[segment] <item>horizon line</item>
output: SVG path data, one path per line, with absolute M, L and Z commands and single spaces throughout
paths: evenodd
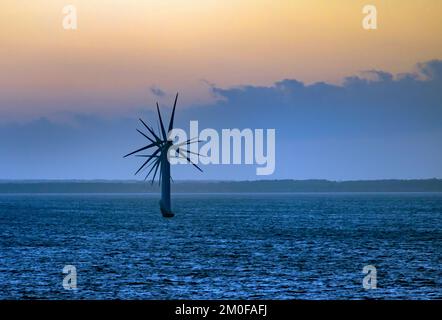
M 247 179 L 241 180 L 231 180 L 209 179 L 189 179 L 175 180 L 174 183 L 201 183 L 224 182 L 234 183 L 237 182 L 285 182 L 289 181 L 302 182 L 309 182 L 313 181 L 322 182 L 334 182 L 338 183 L 347 182 L 369 182 L 392 181 L 429 181 L 431 180 L 442 181 L 442 178 L 434 177 L 430 178 L 391 178 L 369 179 L 359 179 L 335 180 L 322 178 L 300 179 L 285 178 L 283 179 L 263 179 L 251 180 Z M 88 183 L 97 182 L 122 183 L 149 183 L 148 181 L 133 179 L 0 179 L 0 183 L 11 182 L 19 183 L 28 182 L 32 183 L 39 182 L 84 182 Z

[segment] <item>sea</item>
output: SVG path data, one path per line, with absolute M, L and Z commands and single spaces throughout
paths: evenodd
M 166 219 L 160 215 L 157 194 L 0 194 L 0 299 L 284 299 L 442 299 L 442 193 L 294 193 L 288 194 L 172 194 L 174 218 Z

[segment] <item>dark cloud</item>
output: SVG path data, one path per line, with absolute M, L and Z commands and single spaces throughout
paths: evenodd
M 166 96 L 166 92 L 159 88 L 155 86 L 152 86 L 151 88 L 150 86 L 150 90 L 153 95 L 157 97 L 161 98 Z
M 427 80 L 433 81 L 438 80 L 439 82 L 442 78 L 442 64 L 441 60 L 434 60 L 424 63 L 420 63 L 418 64 L 418 68 L 419 72 L 427 77 Z
M 308 85 L 293 79 L 285 79 L 267 87 L 259 86 L 244 86 L 232 88 L 213 88 L 216 94 L 224 98 L 216 105 L 211 107 L 210 113 L 217 113 L 216 123 L 240 123 L 245 126 L 250 123 L 256 126 L 274 125 L 284 131 L 289 131 L 301 137 L 324 134 L 331 136 L 338 136 L 344 134 L 374 136 L 390 133 L 438 130 L 442 128 L 442 80 L 442 61 L 433 61 L 418 65 L 418 73 L 403 74 L 396 78 L 390 73 L 374 70 L 365 72 L 360 76 L 347 77 L 341 86 L 320 82 Z M 205 117 L 210 118 L 209 113 Z M 421 79 L 424 74 L 425 80 Z
M 221 98 L 212 105 L 177 110 L 177 125 L 186 129 L 190 120 L 199 120 L 201 128 L 275 128 L 277 133 L 277 163 L 275 175 L 267 178 L 327 178 L 331 179 L 412 178 L 442 177 L 442 61 L 435 60 L 418 64 L 415 72 L 394 76 L 386 71 L 370 70 L 356 76 L 347 77 L 341 86 L 320 82 L 309 85 L 294 79 L 285 79 L 268 86 L 255 86 L 247 85 L 230 88 L 211 86 L 214 95 Z M 135 160 L 123 160 L 121 156 L 144 141 L 134 132 L 137 125 L 136 117 L 140 115 L 155 125 L 156 115 L 147 111 L 126 119 L 107 119 L 96 116 L 77 115 L 74 119 L 74 124 L 63 125 L 46 119 L 41 119 L 24 125 L 14 124 L 0 126 L 0 144 L 2 151 L 0 159 L 0 178 L 131 178 L 131 172 L 136 166 Z M 256 179 L 254 167 L 245 166 L 207 168 L 202 176 L 190 170 L 175 167 L 176 178 L 235 179 Z M 162 90 L 155 88 L 156 95 L 165 95 Z M 170 110 L 164 109 L 165 117 Z

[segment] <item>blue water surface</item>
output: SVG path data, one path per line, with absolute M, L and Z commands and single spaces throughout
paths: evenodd
M 442 243 L 442 194 L 389 194 L 190 194 L 173 196 L 175 219 L 165 219 L 161 217 L 158 206 L 158 195 L 133 194 L 129 195 L 116 194 L 0 195 L 0 299 L 367 299 L 442 299 L 441 261 Z M 65 265 L 74 265 L 77 271 L 77 290 L 64 290 L 62 283 L 65 276 L 62 271 Z M 365 265 L 374 265 L 377 271 L 377 289 L 365 290 L 362 284 L 365 275 L 362 271 Z

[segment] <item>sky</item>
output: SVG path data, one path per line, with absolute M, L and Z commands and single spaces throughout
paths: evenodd
M 256 176 L 254 165 L 205 166 L 203 175 L 189 167 L 173 168 L 174 179 L 321 179 L 442 178 L 442 60 L 442 2 L 437 0 L 396 0 L 370 1 L 378 11 L 377 30 L 364 30 L 361 25 L 365 1 L 353 0 L 224 0 L 160 1 L 110 0 L 43 1 L 3 0 L 0 6 L 0 172 L 0 179 L 132 179 L 138 164 L 137 159 L 123 159 L 122 155 L 143 143 L 135 131 L 138 116 L 154 121 L 153 107 L 158 100 L 167 116 L 176 91 L 181 92 L 177 113 L 177 124 L 185 128 L 191 120 L 199 120 L 202 127 L 221 128 L 276 128 L 276 170 L 272 176 Z M 78 17 L 78 30 L 64 30 L 62 8 L 68 4 L 75 5 Z

